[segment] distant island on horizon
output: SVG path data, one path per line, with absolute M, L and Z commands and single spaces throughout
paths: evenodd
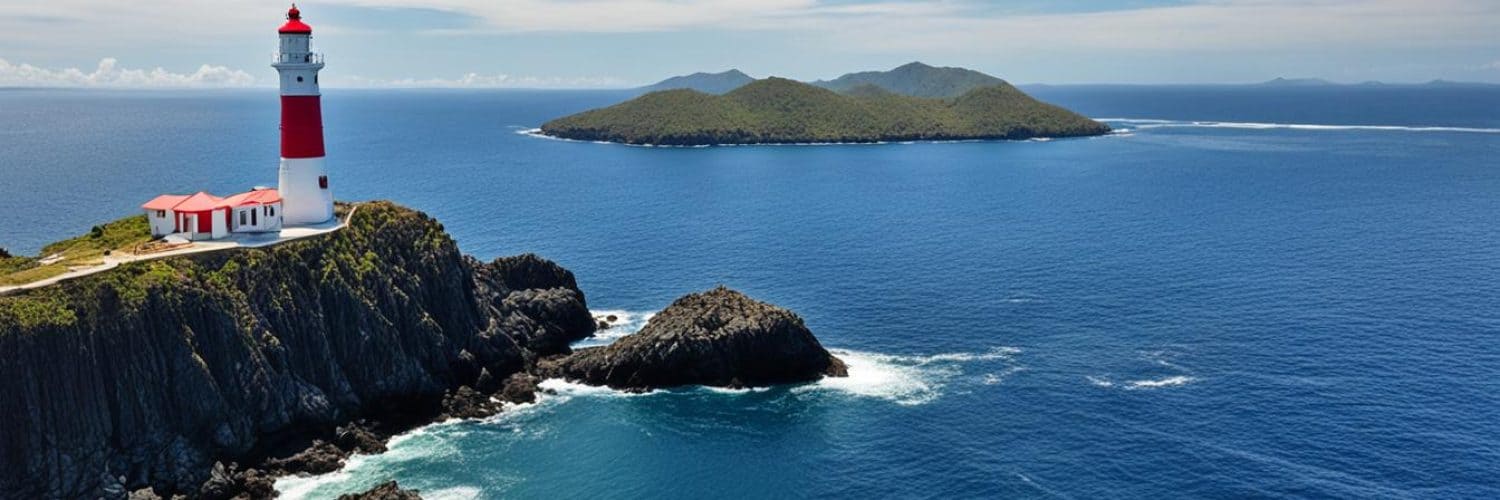
M 891 88 L 914 80 L 909 76 L 902 81 L 900 75 L 912 75 L 943 74 L 942 80 L 931 84 L 936 86 L 949 85 L 966 90 L 976 86 L 994 85 L 1005 81 L 981 72 L 963 68 L 935 67 L 919 62 L 913 62 L 888 71 L 877 71 L 850 73 L 831 80 L 812 80 L 805 83 L 842 92 L 864 83 L 871 83 L 902 94 L 927 97 L 954 97 L 962 92 L 908 88 Z M 1390 82 L 1374 80 L 1355 82 L 1341 82 L 1319 77 L 1291 77 L 1279 76 L 1267 80 L 1251 82 L 1189 83 L 1129 83 L 1107 82 L 1085 83 L 1057 83 L 1037 82 L 1014 84 L 1019 87 L 1114 86 L 1188 86 L 1241 87 L 1389 87 L 1398 88 L 1421 87 L 1500 87 L 1500 83 L 1460 81 L 1437 79 L 1421 82 Z M 731 69 L 717 73 L 703 72 L 670 77 L 656 83 L 630 89 L 642 93 L 678 89 L 690 89 L 711 94 L 724 94 L 758 79 L 739 69 Z
M 1111 129 L 1106 125 L 1060 107 L 1038 101 L 1002 79 L 964 68 L 933 67 L 916 61 L 885 72 L 872 71 L 847 74 L 831 81 L 802 82 L 775 77 L 756 80 L 737 70 L 676 77 L 642 89 L 648 93 L 622 103 L 549 121 L 541 127 L 541 133 L 552 137 L 642 145 L 672 145 L 681 146 L 810 143 L 859 143 L 936 140 L 1012 140 L 1103 135 Z

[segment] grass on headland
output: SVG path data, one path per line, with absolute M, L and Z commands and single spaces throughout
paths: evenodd
M 45 245 L 37 257 L 12 256 L 8 257 L 0 255 L 0 285 L 15 285 L 29 283 L 66 273 L 73 267 L 98 265 L 103 262 L 103 257 L 114 252 L 129 251 L 138 245 L 151 239 L 149 224 L 144 215 L 136 215 L 93 227 L 87 234 Z

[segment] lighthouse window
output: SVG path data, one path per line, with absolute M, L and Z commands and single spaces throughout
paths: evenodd
M 303 82 L 303 77 L 299 76 L 297 77 L 296 78 L 297 82 Z
M 328 189 L 328 181 L 327 176 L 319 176 L 319 184 L 320 188 L 324 189 Z

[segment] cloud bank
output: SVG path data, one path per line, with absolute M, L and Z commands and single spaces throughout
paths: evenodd
M 174 73 L 158 67 L 152 70 L 123 68 L 115 58 L 103 58 L 93 71 L 86 72 L 78 68 L 50 69 L 23 63 L 19 65 L 0 58 L 0 87 L 49 87 L 138 89 L 161 88 L 236 88 L 274 85 L 275 79 L 260 81 L 245 71 L 222 66 L 203 64 L 193 73 Z M 611 77 L 546 77 L 499 74 L 485 75 L 471 72 L 457 78 L 397 78 L 393 79 L 333 76 L 327 80 L 326 86 L 332 88 L 470 88 L 476 89 L 535 88 L 569 89 L 614 88 L 626 86 L 626 81 Z
M 89 87 L 112 88 L 203 88 L 246 87 L 256 84 L 256 79 L 245 71 L 219 66 L 204 64 L 192 73 L 174 73 L 159 67 L 151 70 L 123 68 L 115 58 L 103 58 L 92 72 L 86 72 L 77 68 L 54 70 L 26 64 L 15 64 L 0 58 L 0 86 L 17 87 Z
M 625 87 L 627 83 L 622 79 L 611 77 L 552 77 L 520 76 L 503 74 L 491 75 L 484 75 L 470 72 L 458 78 L 400 78 L 394 79 L 368 78 L 359 76 L 339 77 L 330 76 L 327 80 L 329 87 L 362 88 L 461 88 L 484 89 L 589 89 Z

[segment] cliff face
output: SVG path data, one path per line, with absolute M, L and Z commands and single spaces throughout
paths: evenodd
M 257 455 L 278 438 L 410 406 L 427 406 L 458 386 L 503 379 L 542 356 L 567 352 L 567 342 L 590 335 L 595 327 L 571 272 L 531 255 L 482 263 L 462 255 L 437 221 L 391 203 L 364 203 L 344 231 L 266 249 L 233 251 L 139 263 L 0 300 L 0 495 L 29 498 L 114 497 L 147 485 L 165 492 L 195 492 L 215 463 Z

